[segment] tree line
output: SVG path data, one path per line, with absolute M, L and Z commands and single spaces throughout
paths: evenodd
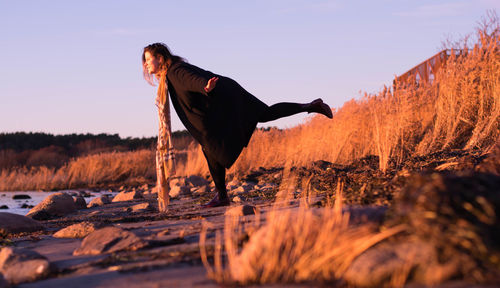
M 143 149 L 153 149 L 156 145 L 157 137 L 132 138 L 133 137 L 122 138 L 117 134 L 108 134 L 104 133 L 98 134 L 76 134 L 56 135 L 38 132 L 15 132 L 13 133 L 0 133 L 0 169 L 16 167 L 31 167 L 36 166 L 59 167 L 72 158 L 98 153 L 117 151 L 131 151 Z M 172 133 L 175 148 L 181 150 L 186 148 L 193 140 L 189 133 L 185 130 L 181 131 L 176 131 Z

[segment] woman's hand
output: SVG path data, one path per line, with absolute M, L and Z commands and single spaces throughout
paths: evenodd
M 209 80 L 207 84 L 204 88 L 205 92 L 208 93 L 210 92 L 215 88 L 216 84 L 219 79 L 218 77 L 214 77 L 210 79 Z

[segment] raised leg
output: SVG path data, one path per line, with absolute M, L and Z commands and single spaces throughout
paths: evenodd
M 284 102 L 275 104 L 269 107 L 267 111 L 266 110 L 260 118 L 258 122 L 266 122 L 276 120 L 280 118 L 286 117 L 303 112 L 313 113 L 319 113 L 324 115 L 329 118 L 333 118 L 332 112 L 330 108 L 327 104 L 323 103 L 322 99 L 319 98 L 311 102 L 303 104 L 297 103 L 292 103 Z

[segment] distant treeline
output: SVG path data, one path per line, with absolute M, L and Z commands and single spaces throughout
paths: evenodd
M 157 137 L 152 137 L 134 138 L 130 137 L 124 138 L 120 138 L 118 134 L 79 134 L 55 135 L 44 133 L 34 133 L 17 132 L 13 133 L 0 133 L 0 169 L 16 167 L 31 167 L 36 166 L 59 167 L 72 158 L 99 153 L 117 151 L 117 152 L 132 151 L 143 149 L 153 149 L 156 145 Z M 186 149 L 193 140 L 189 133 L 186 130 L 173 132 L 174 148 L 181 150 Z
M 0 150 L 5 150 L 10 149 L 19 152 L 27 150 L 36 150 L 51 146 L 58 146 L 69 152 L 73 150 L 81 144 L 109 147 L 120 146 L 129 150 L 145 149 L 154 147 L 157 137 L 152 137 L 134 138 L 130 137 L 124 138 L 120 138 L 118 134 L 108 134 L 104 133 L 98 134 L 79 134 L 55 135 L 44 133 L 34 133 L 17 132 L 13 133 L 0 133 Z M 173 137 L 178 138 L 189 137 L 189 134 L 186 130 L 173 132 Z

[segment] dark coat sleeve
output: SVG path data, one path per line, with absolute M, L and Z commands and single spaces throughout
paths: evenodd
M 209 79 L 211 78 L 208 72 L 197 67 L 190 65 L 186 63 L 182 63 L 172 71 L 171 78 L 175 79 L 178 84 L 182 83 L 183 88 L 188 91 L 193 92 L 200 93 L 208 96 L 204 89 L 207 84 Z

